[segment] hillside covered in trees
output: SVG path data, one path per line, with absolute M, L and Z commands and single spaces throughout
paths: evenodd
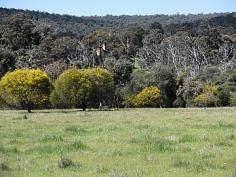
M 124 16 L 115 16 L 109 15 L 102 17 L 97 16 L 87 17 L 78 17 L 66 15 L 51 14 L 44 12 L 29 11 L 0 8 L 0 78 L 10 71 L 17 69 L 40 69 L 47 73 L 51 83 L 58 82 L 58 78 L 66 69 L 85 69 L 97 67 L 104 68 L 111 73 L 114 84 L 112 95 L 109 101 L 105 100 L 103 104 L 110 107 L 180 107 L 203 106 L 236 106 L 236 13 L 224 13 L 189 15 L 180 15 Z M 96 108 L 98 104 L 91 103 Z

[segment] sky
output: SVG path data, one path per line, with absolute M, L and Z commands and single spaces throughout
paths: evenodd
M 36 10 L 52 13 L 65 14 L 80 16 L 85 16 L 96 15 L 101 16 L 109 14 L 112 15 L 141 15 L 164 14 L 174 14 L 178 13 L 182 14 L 186 14 L 190 13 L 194 14 L 203 13 L 226 12 L 236 12 L 236 0 L 0 0 L 0 7 L 21 9 Z

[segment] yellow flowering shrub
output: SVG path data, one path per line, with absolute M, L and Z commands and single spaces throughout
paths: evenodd
M 1 80 L 0 83 L 0 96 L 3 101 L 8 105 L 23 108 L 28 110 L 28 112 L 31 112 L 31 109 L 49 102 L 49 97 L 52 86 L 48 78 L 47 74 L 42 71 L 38 69 L 19 69 L 12 72 L 7 73 Z
M 196 96 L 193 100 L 195 106 L 206 107 L 212 106 L 216 106 L 217 102 L 217 87 L 215 86 L 209 85 L 205 85 L 203 91 L 203 92 Z
M 88 106 L 94 106 L 95 103 L 102 100 L 111 92 L 113 85 L 113 81 L 112 76 L 107 70 L 99 68 L 95 68 L 93 69 L 70 69 L 62 73 L 56 81 L 54 85 L 55 88 L 51 96 L 51 101 L 56 107 L 67 108 L 75 108 L 82 107 L 84 111 Z
M 159 88 L 152 86 L 150 87 L 148 87 L 143 90 L 138 94 L 134 97 L 133 101 L 132 101 L 134 106 L 137 107 L 159 107 L 162 101 L 160 92 Z
M 92 88 L 92 84 L 90 80 L 89 81 L 89 76 L 87 72 L 84 72 L 84 70 L 70 69 L 65 71 L 64 71 L 55 82 L 54 86 L 54 90 L 52 93 L 51 98 L 51 102 L 57 107 L 70 108 L 74 108 L 79 106 L 83 106 L 86 107 L 86 105 L 85 105 L 87 101 L 90 96 Z
M 92 84 L 92 98 L 90 102 L 91 105 L 96 107 L 98 106 L 100 102 L 106 102 L 112 99 L 111 97 L 113 96 L 114 90 L 114 84 L 112 75 L 108 70 L 100 68 L 94 68 L 90 69 L 86 69 L 89 74 Z

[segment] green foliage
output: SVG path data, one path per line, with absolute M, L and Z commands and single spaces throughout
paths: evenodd
M 152 69 L 154 72 L 155 81 L 158 87 L 159 89 L 160 87 L 162 98 L 163 96 L 163 103 L 165 107 L 173 107 L 173 103 L 176 98 L 176 73 L 172 67 L 164 65 L 158 65 Z
M 133 71 L 131 75 L 130 88 L 133 93 L 137 93 L 143 90 L 144 88 L 155 85 L 156 84 L 154 74 L 154 72 L 149 70 L 139 69 L 137 69 Z
M 203 88 L 203 84 L 202 83 L 198 81 L 192 80 L 189 78 L 188 78 L 184 80 L 182 84 L 180 84 L 178 89 L 177 92 L 177 100 L 175 100 L 175 103 L 177 107 L 180 102 L 180 107 L 181 106 L 185 107 L 190 107 L 194 106 L 193 99 L 199 94 L 200 94 Z M 183 102 L 183 105 L 181 105 L 182 104 Z
M 211 82 L 216 81 L 216 77 L 220 75 L 220 71 L 218 67 L 216 66 L 208 66 L 204 68 L 202 72 L 201 72 L 199 76 L 201 78 L 199 79 L 205 82 Z
M 7 49 L 3 50 L 5 49 L 1 49 L 0 52 L 0 78 L 6 73 L 10 70 L 14 69 L 15 59 L 15 57 L 12 52 L 11 52 Z
M 143 90 L 133 98 L 133 105 L 136 107 L 158 107 L 160 106 L 162 102 L 161 98 L 161 94 L 159 88 L 152 86 L 150 87 L 148 87 Z
M 133 70 L 133 64 L 129 58 L 125 56 L 123 56 L 118 59 L 118 60 L 113 57 L 107 58 L 104 63 L 106 68 L 111 72 L 112 72 L 114 79 L 115 85 L 123 85 L 130 80 L 130 76 Z
M 86 109 L 88 100 L 91 96 L 92 87 L 92 83 L 89 78 L 89 74 L 85 70 L 69 69 L 62 73 L 59 77 L 55 82 L 54 86 L 55 88 L 51 96 L 51 102 L 52 102 L 54 106 L 58 107 L 67 108 L 73 108 L 81 106 L 85 109 Z
M 228 106 L 230 101 L 230 95 L 231 97 L 230 93 L 230 89 L 226 86 L 228 85 L 224 85 L 223 87 L 218 88 L 217 96 L 218 106 Z
M 52 86 L 51 85 L 47 75 L 42 71 L 38 69 L 34 70 L 34 69 L 19 69 L 12 72 L 7 73 L 2 79 L 0 82 L 0 95 L 6 104 L 12 106 L 20 108 L 28 109 L 30 113 L 31 109 L 39 106 L 47 104 L 49 101 L 49 97 Z
M 216 98 L 217 91 L 217 87 L 215 86 L 209 85 L 205 85 L 202 93 L 201 93 L 195 97 L 193 101 L 196 106 L 204 107 L 208 107 L 209 105 L 209 107 L 216 106 L 217 104 L 217 96 Z
M 70 105 L 54 91 L 52 98 L 58 107 L 82 107 L 82 102 L 88 106 L 98 107 L 99 102 L 105 102 L 112 106 L 121 107 L 123 102 L 127 106 L 134 95 L 149 86 L 156 86 L 160 89 L 164 107 L 186 107 L 194 105 L 193 100 L 202 90 L 204 84 L 213 83 L 219 88 L 217 95 L 217 106 L 226 106 L 230 105 L 230 96 L 236 92 L 235 77 L 236 64 L 235 55 L 235 13 L 223 14 L 179 15 L 167 16 L 163 15 L 147 16 L 130 16 L 78 17 L 12 9 L 0 8 L 0 13 L 2 17 L 0 21 L 0 77 L 16 68 L 41 68 L 47 73 L 51 81 L 55 81 L 62 72 L 69 68 L 91 68 L 95 66 L 105 67 L 113 74 L 115 95 L 112 99 L 102 91 L 95 80 L 105 80 L 97 76 L 88 77 L 92 85 L 93 100 L 87 98 L 92 94 L 85 95 L 84 101 L 73 99 Z M 182 84 L 176 82 L 176 77 L 182 73 L 187 73 L 181 80 Z
M 56 107 L 63 108 L 76 108 L 80 107 L 84 110 L 89 106 L 93 106 L 98 104 L 98 103 L 110 98 L 113 92 L 113 79 L 111 74 L 107 70 L 99 68 L 92 69 L 70 69 L 61 74 L 55 83 L 55 88 L 51 96 L 51 101 Z
M 4 34 L 5 37 L 8 38 L 10 44 L 13 50 L 14 49 L 24 48 L 33 44 L 38 44 L 38 33 L 34 31 L 35 26 L 31 17 L 30 16 L 23 13 L 19 13 L 9 17 L 6 21 L 6 24 Z
M 236 106 L 236 95 L 232 95 L 234 96 L 231 96 L 230 101 L 230 105 L 232 106 Z
M 92 93 L 90 101 L 90 106 L 93 106 L 98 107 L 100 103 L 104 103 L 105 104 L 112 100 L 112 97 L 114 93 L 114 84 L 112 75 L 108 70 L 100 68 L 94 68 L 92 69 L 87 69 L 87 70 L 89 73 L 89 77 L 92 83 Z

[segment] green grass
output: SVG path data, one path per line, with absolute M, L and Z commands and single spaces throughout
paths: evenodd
M 213 109 L 130 109 L 111 111 L 89 111 L 85 112 L 74 110 L 54 110 L 36 111 L 31 114 L 27 114 L 27 120 L 24 111 L 0 111 L 0 177 L 118 177 L 236 177 L 236 108 L 215 108 Z

